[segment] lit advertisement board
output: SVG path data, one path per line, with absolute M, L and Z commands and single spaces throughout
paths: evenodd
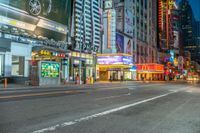
M 131 38 L 124 36 L 124 53 L 131 55 L 132 55 L 133 51 L 132 53 L 133 49 L 133 40 Z
M 116 45 L 117 53 L 124 53 L 124 36 L 118 33 L 116 33 Z
M 117 64 L 122 65 L 123 64 L 128 65 L 132 65 L 133 63 L 133 58 L 130 56 L 98 56 L 97 59 L 97 63 L 100 65 L 116 65 Z
M 51 62 L 42 62 L 41 65 L 41 77 L 46 78 L 55 78 L 59 77 L 60 64 L 59 63 Z
M 133 1 L 131 0 L 125 0 L 124 3 L 125 1 L 124 16 L 124 32 L 132 37 L 133 35 L 133 7 L 132 9 Z
M 33 38 L 37 38 L 41 37 L 49 39 L 53 39 L 56 41 L 66 41 L 66 35 L 68 31 L 68 27 L 70 20 L 69 20 L 71 13 L 71 7 L 72 1 L 70 0 L 0 0 L 0 26 L 5 25 L 10 27 L 5 31 L 1 29 L 0 30 L 1 31 L 8 33 L 10 32 L 12 34 L 21 36 L 23 34 L 20 32 L 26 33 L 26 35 Z M 15 30 L 15 32 L 13 32 L 13 27 Z

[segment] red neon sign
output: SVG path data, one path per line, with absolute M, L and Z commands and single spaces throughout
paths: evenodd
M 136 64 L 138 72 L 139 71 L 164 71 L 164 65 L 158 64 Z

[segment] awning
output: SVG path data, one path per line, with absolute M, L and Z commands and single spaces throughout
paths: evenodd
M 100 69 L 101 68 L 131 68 L 133 66 L 131 65 L 126 65 L 120 64 L 122 65 L 98 65 Z

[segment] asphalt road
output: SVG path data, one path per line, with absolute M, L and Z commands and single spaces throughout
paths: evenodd
M 87 87 L 54 88 L 28 89 L 16 90 L 0 91 L 0 133 L 200 133 L 200 85 L 195 84 L 177 83 L 156 83 L 152 84 L 146 83 L 132 83 L 113 84 L 104 84 Z

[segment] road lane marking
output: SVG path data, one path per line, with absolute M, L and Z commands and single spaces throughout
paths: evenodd
M 80 90 L 82 91 L 78 90 L 74 90 L 70 91 L 63 91 L 49 92 L 39 92 L 28 94 L 20 94 L 14 95 L 4 96 L 0 96 L 0 101 L 1 99 L 5 99 L 20 98 L 24 97 L 39 96 L 49 95 L 56 94 L 61 94 L 65 93 L 66 94 L 70 94 L 79 92 L 84 91 L 88 91 L 86 90 Z M 118 89 L 126 89 L 122 86 L 115 86 L 117 87 L 105 88 L 103 89 L 99 88 L 98 91 L 105 90 L 109 90 L 116 89 L 120 88 Z M 145 86 L 147 85 L 142 85 Z M 134 87 L 136 87 L 135 85 Z
M 143 87 L 156 86 L 154 85 L 158 86 L 162 86 L 165 84 L 147 84 L 145 85 L 127 85 L 123 86 L 119 85 L 121 86 L 106 87 L 102 87 L 97 89 L 99 91 L 104 90 L 108 90 L 121 89 L 135 89 Z M 134 88 L 131 88 L 132 87 Z
M 116 95 L 105 97 L 97 98 L 95 99 L 96 101 L 101 100 L 105 100 L 114 98 L 118 98 L 124 96 L 128 96 L 129 94 L 130 93 L 125 93 L 127 94 Z
M 0 99 L 4 99 L 19 98 L 24 97 L 39 96 L 49 95 L 56 94 L 71 94 L 76 93 L 81 91 L 59 91 L 57 92 L 46 92 L 38 93 L 24 94 L 14 95 L 4 96 L 0 96 Z
M 73 125 L 79 123 L 83 121 L 91 120 L 91 119 L 99 117 L 113 113 L 119 111 L 132 107 L 136 106 L 137 105 L 152 101 L 160 98 L 165 97 L 171 94 L 177 93 L 179 91 L 174 91 L 176 92 L 171 92 L 161 95 L 147 99 L 140 101 L 130 104 L 126 105 L 116 108 L 115 108 L 108 110 L 95 114 L 87 116 L 77 119 L 76 119 L 72 121 L 65 122 L 61 124 L 59 124 L 52 126 L 42 129 L 35 131 L 31 132 L 34 133 L 42 133 L 50 131 L 53 131 L 57 129 L 58 128 L 60 128 Z

